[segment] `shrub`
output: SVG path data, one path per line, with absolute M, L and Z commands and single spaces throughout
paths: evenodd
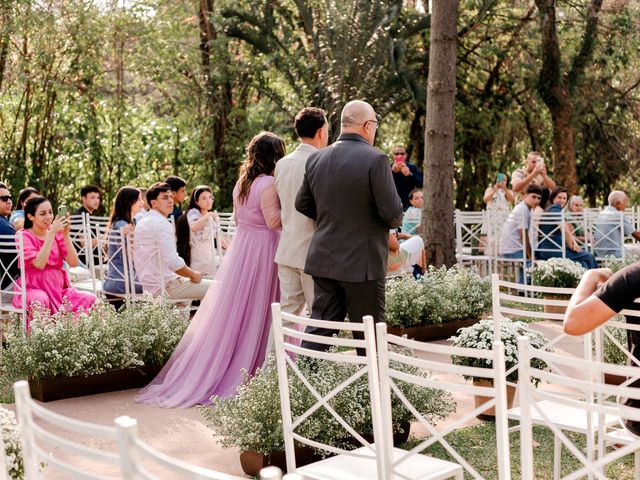
M 528 336 L 530 345 L 537 349 L 545 347 L 547 341 L 543 334 L 531 328 L 525 323 L 504 318 L 501 323 L 501 339 L 504 345 L 505 355 L 505 367 L 507 371 L 519 363 L 518 349 L 518 337 L 523 336 Z M 458 329 L 458 335 L 449 339 L 454 346 L 487 350 L 491 350 L 494 332 L 493 319 L 489 318 L 481 321 L 469 327 Z M 484 359 L 460 356 L 453 356 L 452 361 L 455 365 L 491 368 L 493 362 L 489 359 Z M 537 358 L 532 360 L 531 364 L 537 368 L 546 368 L 546 363 Z M 507 376 L 507 381 L 514 382 L 518 380 L 518 370 L 516 369 Z M 533 382 L 537 384 L 539 380 L 532 377 Z M 467 379 L 474 380 L 471 376 Z
M 627 255 L 624 259 L 611 256 L 606 256 L 604 262 L 603 266 L 611 269 L 615 273 L 625 267 L 636 263 L 640 262 L 640 257 L 633 255 Z
M 586 270 L 581 265 L 569 259 L 557 258 L 552 258 L 548 260 L 542 260 L 536 261 L 535 265 L 530 268 L 533 284 L 545 287 L 576 288 Z
M 265 370 L 258 370 L 253 378 L 246 377 L 236 396 L 226 398 L 212 397 L 212 406 L 201 408 L 201 412 L 215 432 L 216 439 L 223 447 L 236 447 L 243 451 L 253 450 L 263 454 L 284 450 L 284 445 L 277 371 L 272 358 Z M 344 420 L 361 435 L 372 434 L 371 408 L 367 377 L 363 376 L 328 402 Z M 310 383 L 323 396 L 356 372 L 361 367 L 353 364 L 304 359 L 295 363 Z M 325 408 L 320 408 L 300 425 L 297 432 L 308 438 L 340 448 L 353 448 L 352 437 Z M 400 383 L 400 388 L 417 410 L 430 420 L 443 419 L 456 409 L 449 392 Z M 294 373 L 290 371 L 289 382 L 292 412 L 295 418 L 316 402 L 315 398 Z M 392 412 L 394 431 L 399 431 L 402 425 L 414 417 L 394 395 L 392 402 Z M 418 368 L 404 367 L 406 371 L 417 372 Z
M 456 265 L 448 269 L 444 267 L 438 268 L 430 267 L 424 276 L 417 280 L 410 277 L 403 277 L 390 280 L 386 287 L 386 304 L 385 308 L 387 324 L 392 327 L 404 327 L 428 325 L 477 318 L 488 312 L 491 306 L 491 294 L 490 279 L 480 277 L 476 268 L 467 268 Z
M 0 426 L 2 439 L 4 446 L 6 467 L 10 479 L 15 480 L 24 479 L 24 468 L 20 435 L 20 428 L 17 423 L 13 412 L 4 408 L 0 407 Z
M 33 307 L 30 333 L 25 332 L 17 318 L 6 332 L 6 346 L 0 359 L 0 376 L 5 385 L 19 379 L 39 379 L 60 376 L 71 376 L 99 374 L 111 370 L 147 366 L 160 366 L 166 362 L 184 333 L 187 323 L 182 313 L 173 304 L 161 299 L 131 302 L 119 313 L 110 305 L 105 303 L 97 304 L 90 312 L 74 314 L 68 306 L 51 315 L 48 310 L 38 306 Z

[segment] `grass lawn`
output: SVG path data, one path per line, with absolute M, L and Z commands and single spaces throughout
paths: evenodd
M 483 424 L 458 430 L 445 437 L 453 447 L 486 479 L 498 479 L 496 463 L 497 456 L 495 434 L 495 425 L 490 422 L 483 422 Z M 534 427 L 534 467 L 536 480 L 553 479 L 553 433 L 545 427 Z M 630 455 L 610 465 L 607 471 L 607 478 L 614 478 L 618 480 L 633 479 L 633 456 Z M 512 478 L 516 479 L 521 478 L 520 471 L 520 450 L 519 433 L 515 432 L 510 435 L 511 465 Z M 562 455 L 562 474 L 566 475 L 580 467 L 580 462 L 573 457 L 567 449 L 563 448 Z M 442 445 L 438 444 L 430 447 L 425 451 L 430 455 L 440 458 L 454 461 Z M 585 435 L 567 434 L 577 446 L 583 448 L 585 444 Z M 411 440 L 402 448 L 412 448 L 417 444 L 417 440 Z M 473 478 L 467 474 L 464 478 Z

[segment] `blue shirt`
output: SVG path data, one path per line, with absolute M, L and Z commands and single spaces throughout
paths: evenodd
M 124 258 L 122 250 L 124 247 L 121 243 L 121 237 L 120 230 L 128 223 L 123 220 L 118 220 L 111 228 L 108 233 L 108 265 L 106 278 L 103 283 L 103 289 L 106 293 L 123 294 L 130 293 L 125 291 L 124 272 Z M 132 287 L 135 282 L 135 293 L 142 293 L 142 288 L 139 282 L 135 281 L 135 273 L 128 271 L 129 281 L 129 291 L 132 291 Z

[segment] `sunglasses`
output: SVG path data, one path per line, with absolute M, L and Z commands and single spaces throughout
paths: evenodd
M 5 196 L 0 196 L 0 201 L 5 202 L 7 202 L 13 200 L 13 196 L 11 195 L 3 195 Z

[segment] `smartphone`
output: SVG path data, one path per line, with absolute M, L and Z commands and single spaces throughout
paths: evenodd
M 59 206 L 57 212 L 57 216 L 60 218 L 66 218 L 67 213 L 67 209 L 66 205 L 63 204 Z
M 498 173 L 497 176 L 496 183 L 500 183 L 504 181 L 506 179 L 506 175 L 503 173 Z
M 538 157 L 537 160 L 537 165 L 544 165 L 545 161 L 544 162 L 544 158 L 540 157 Z

